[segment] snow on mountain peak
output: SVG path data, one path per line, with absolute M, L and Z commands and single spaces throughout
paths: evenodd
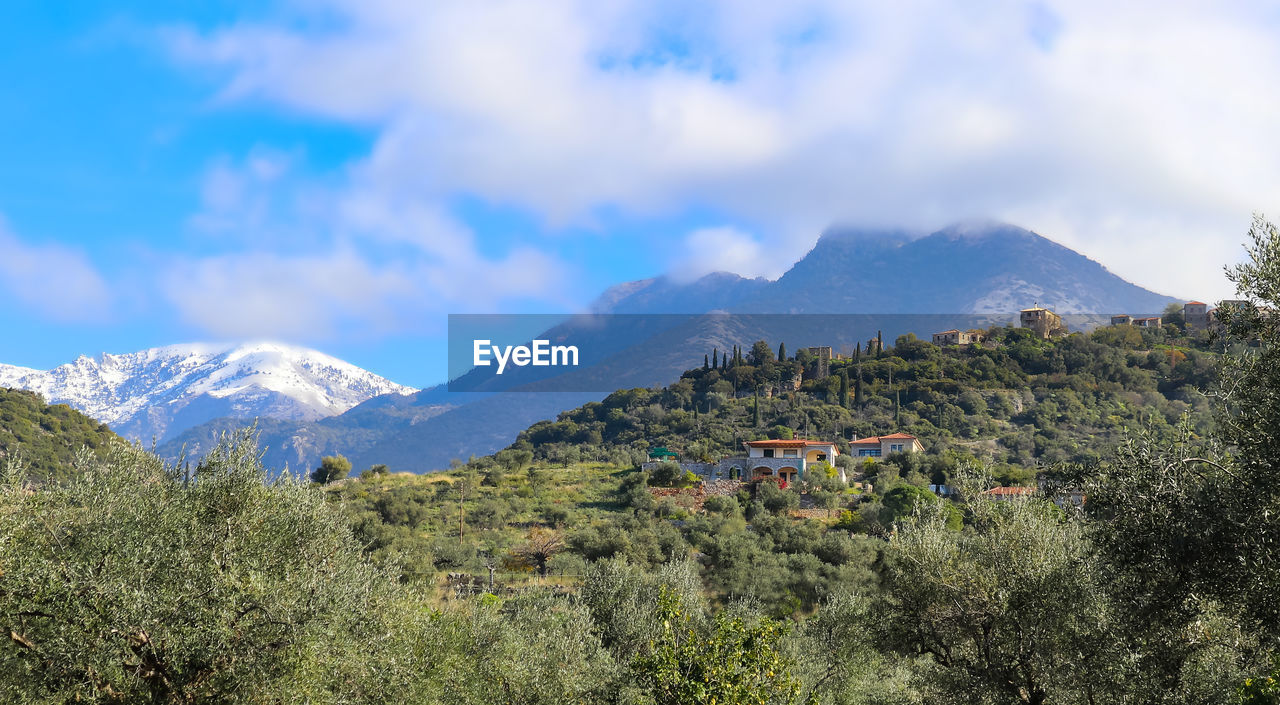
M 218 416 L 265 417 L 298 420 L 311 420 L 338 414 L 374 396 L 390 393 L 406 394 L 416 391 L 328 355 L 298 346 L 265 341 L 240 344 L 194 343 L 170 345 L 124 354 L 81 355 L 72 362 L 44 371 L 0 364 L 0 385 L 27 389 L 41 393 L 52 403 L 66 403 L 111 426 L 120 433 L 145 440 L 166 437 Z

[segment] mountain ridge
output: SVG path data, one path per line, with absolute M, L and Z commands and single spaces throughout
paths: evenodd
M 52 403 L 65 403 L 112 427 L 119 435 L 144 441 L 163 440 L 200 423 L 220 417 L 266 417 L 290 420 L 314 420 L 343 412 L 377 395 L 393 393 L 404 394 L 416 391 L 319 351 L 275 342 L 235 343 L 182 343 L 120 354 L 79 355 L 75 360 L 46 371 L 0 364 L 0 385 L 38 392 Z
M 722 272 L 710 274 L 684 285 L 664 276 L 613 286 L 592 309 L 604 313 L 644 313 L 690 312 L 693 302 L 705 302 L 700 311 L 722 309 L 737 313 L 1008 313 L 1035 302 L 1061 313 L 1107 314 L 1125 312 L 1157 313 L 1176 298 L 1144 289 L 1117 276 L 1100 263 L 1031 230 L 998 221 L 978 220 L 954 223 L 925 235 L 902 229 L 828 228 L 814 246 L 776 280 L 741 278 L 729 281 Z M 960 269 L 962 276 L 947 278 L 943 274 Z M 629 285 L 645 283 L 625 296 Z

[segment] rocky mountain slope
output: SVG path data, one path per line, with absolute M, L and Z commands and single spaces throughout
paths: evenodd
M 604 293 L 595 310 L 612 313 L 692 313 L 718 309 L 744 313 L 781 313 L 956 314 L 1009 313 L 1036 303 L 1064 314 L 1158 313 L 1174 299 L 1126 282 L 1099 263 L 1035 233 L 1013 225 L 991 222 L 971 222 L 952 225 L 923 237 L 899 230 L 866 230 L 834 228 L 823 235 L 812 250 L 775 282 L 718 272 L 683 286 L 663 277 L 620 285 Z
M 124 354 L 83 355 L 72 362 L 44 371 L 0 364 L 0 386 L 35 391 L 52 403 L 64 403 L 112 427 L 121 436 L 146 442 L 167 439 L 189 428 L 219 418 L 253 419 L 258 417 L 303 422 L 336 415 L 374 397 L 386 394 L 408 394 L 415 391 L 338 359 L 310 349 L 266 342 L 236 345 L 192 344 L 173 345 Z

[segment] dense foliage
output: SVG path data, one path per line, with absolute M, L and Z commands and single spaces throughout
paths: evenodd
M 108 427 L 63 404 L 49 405 L 36 393 L 0 387 L 0 463 L 6 458 L 20 458 L 24 466 L 34 479 L 60 479 L 68 476 L 76 454 L 84 446 L 101 455 L 111 443 L 120 440 Z
M 992 328 L 984 345 L 939 347 L 910 335 L 899 338 L 894 346 L 869 345 L 875 352 L 831 361 L 829 376 L 819 377 L 818 361 L 806 351 L 780 362 L 762 340 L 745 357 L 736 352 L 725 362 L 687 371 L 679 381 L 660 390 L 627 389 L 535 425 L 520 435 L 513 447 L 532 450 L 539 459 L 570 462 L 582 458 L 620 460 L 658 446 L 674 449 L 689 459 L 716 459 L 741 450 L 741 441 L 767 437 L 805 437 L 846 441 L 901 430 L 919 437 L 928 450 L 954 468 L 956 458 L 973 458 L 1000 465 L 1023 467 L 1064 462 L 1097 462 L 1138 426 L 1170 431 L 1187 414 L 1197 432 L 1206 432 L 1211 422 L 1207 400 L 1200 391 L 1214 383 L 1216 359 L 1205 337 L 1187 337 L 1171 331 L 1121 326 L 1044 341 L 1025 328 Z

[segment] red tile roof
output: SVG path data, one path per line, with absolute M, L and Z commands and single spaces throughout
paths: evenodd
M 988 490 L 982 493 L 988 495 L 1004 496 L 1027 495 L 1035 493 L 1036 489 L 1031 487 L 1010 487 L 1000 486 Z
M 1186 304 L 1187 305 L 1208 305 L 1203 302 L 1197 301 L 1191 301 Z
M 879 437 L 885 439 L 915 439 L 914 435 L 899 432 L 891 434 L 884 436 Z
M 807 439 L 766 439 L 768 440 L 747 441 L 746 445 L 754 447 L 776 447 L 795 448 L 807 446 L 828 446 L 833 444 L 829 442 L 819 441 Z

